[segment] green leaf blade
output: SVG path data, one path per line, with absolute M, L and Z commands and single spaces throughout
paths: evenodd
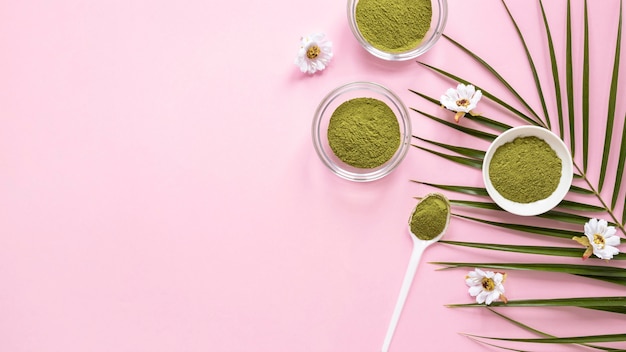
M 475 187 L 462 186 L 446 185 L 430 183 L 417 181 L 413 180 L 413 182 L 444 190 L 465 194 L 471 195 L 482 196 L 489 196 L 485 188 Z
M 612 198 L 611 203 L 611 209 L 615 209 L 620 192 L 624 174 L 624 168 L 626 161 L 626 115 L 624 119 L 621 144 L 616 175 L 616 182 L 614 186 Z M 624 221 L 625 216 L 622 216 L 622 222 Z M 626 211 L 626 206 L 624 206 L 624 210 Z
M 574 157 L 576 151 L 575 122 L 574 99 L 573 76 L 573 65 L 572 42 L 571 4 L 571 0 L 567 0 L 566 39 L 566 86 L 568 101 L 569 130 L 570 144 L 572 157 Z
M 482 167 L 482 161 L 474 159 L 451 155 L 435 151 L 427 148 L 413 145 L 419 149 L 448 160 L 456 163 L 474 168 L 481 169 Z
M 527 44 L 518 25 L 510 11 L 504 0 L 501 0 L 504 6 L 509 17 L 515 28 L 519 38 L 524 48 L 528 63 L 532 73 L 534 81 L 538 96 L 540 100 L 544 115 L 545 119 L 545 125 L 547 129 L 551 129 L 551 125 L 542 87 L 539 78 L 535 64 Z M 539 120 L 541 120 L 539 116 L 535 114 Z
M 539 1 L 543 20 L 546 33 L 551 65 L 552 75 L 555 93 L 556 102 L 559 128 L 559 135 L 563 140 L 564 130 L 564 119 L 561 90 L 560 79 L 558 70 L 558 66 L 553 41 L 542 0 Z
M 437 122 L 462 132 L 470 135 L 490 142 L 494 140 L 497 136 L 493 134 L 474 129 L 467 127 L 441 119 L 435 116 L 419 110 L 412 108 L 410 109 L 420 114 Z
M 455 40 L 444 34 L 443 33 L 443 37 L 450 41 L 453 44 L 473 58 L 489 71 L 493 75 L 501 82 L 532 115 L 536 117 L 536 119 L 529 118 L 530 122 L 535 125 L 546 127 L 544 123 L 541 120 L 539 116 L 532 108 L 520 95 L 496 70 L 481 58 Z M 483 93 L 486 97 L 487 95 L 483 89 Z
M 584 252 L 584 248 L 562 247 L 536 246 L 517 245 L 497 244 L 492 244 L 473 242 L 451 241 L 441 240 L 440 243 L 471 248 L 509 252 L 527 254 L 550 256 L 573 257 L 582 258 Z M 616 260 L 626 260 L 626 253 L 620 253 L 612 258 Z
M 474 85 L 477 90 L 482 90 L 483 96 L 491 100 L 500 105 L 514 114 L 526 122 L 533 125 L 537 126 L 541 126 L 541 124 L 526 115 L 501 99 L 492 94 L 488 91 L 481 87 L 466 80 L 462 78 L 435 67 L 422 62 L 418 62 L 423 66 L 428 68 L 433 71 L 438 73 L 455 81 L 466 85 L 470 84 Z
M 456 146 L 450 145 L 423 138 L 416 136 L 412 136 L 421 141 L 452 151 L 464 156 L 478 160 L 482 161 L 486 153 L 485 151 L 478 150 L 476 149 Z
M 457 214 L 453 214 L 454 216 L 465 219 L 481 223 L 506 229 L 513 230 L 521 232 L 553 237 L 568 239 L 571 239 L 572 237 L 581 235 L 581 233 L 573 231 L 553 228 L 542 227 L 519 224 L 513 224 L 493 221 L 476 218 Z
M 589 40 L 588 9 L 587 0 L 584 0 L 584 28 L 583 51 L 583 62 L 582 85 L 582 122 L 583 144 L 583 171 L 587 171 L 589 143 L 589 103 L 590 105 L 589 90 L 590 81 L 589 74 Z
M 604 147 L 600 171 L 600 176 L 598 184 L 598 189 L 601 193 L 605 180 L 605 176 L 609 157 L 612 138 L 612 133 L 615 116 L 615 108 L 617 99 L 618 83 L 620 61 L 621 43 L 622 19 L 622 3 L 620 0 L 620 6 L 617 37 L 615 49 L 614 62 L 609 97 L 609 104 L 608 108 Z

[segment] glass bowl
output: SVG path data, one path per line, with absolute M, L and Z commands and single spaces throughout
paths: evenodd
M 391 173 L 405 157 L 410 146 L 412 130 L 408 110 L 397 95 L 385 87 L 374 82 L 353 82 L 341 86 L 330 92 L 320 103 L 315 113 L 312 125 L 312 136 L 315 149 L 322 162 L 335 174 L 345 179 L 358 182 L 365 182 L 377 180 Z M 345 102 L 355 98 L 373 98 L 383 102 L 392 110 L 399 124 L 400 138 L 400 145 L 390 159 L 380 166 L 373 168 L 358 168 L 345 163 L 335 155 L 329 144 L 327 132 L 331 116 L 338 106 Z
M 428 51 L 438 40 L 442 35 L 446 24 L 448 13 L 447 0 L 431 0 L 432 8 L 432 14 L 430 26 L 423 39 L 417 46 L 408 50 L 400 52 L 393 52 L 387 51 L 377 48 L 367 41 L 358 29 L 356 18 L 356 10 L 359 0 L 348 0 L 348 19 L 351 30 L 358 41 L 368 52 L 377 57 L 385 60 L 394 61 L 402 61 L 414 59 Z
M 482 172 L 485 186 L 488 193 L 495 203 L 503 209 L 511 213 L 523 216 L 529 216 L 538 215 L 546 212 L 558 205 L 569 191 L 573 177 L 573 162 L 569 150 L 563 141 L 556 135 L 550 131 L 544 128 L 535 126 L 520 126 L 508 130 L 504 132 L 493 141 L 487 151 L 483 161 Z M 543 140 L 553 149 L 561 160 L 561 177 L 556 189 L 549 197 L 530 203 L 521 203 L 512 201 L 504 197 L 496 190 L 491 181 L 489 175 L 489 168 L 493 155 L 498 148 L 506 143 L 514 140 L 519 137 L 528 137 L 534 136 Z

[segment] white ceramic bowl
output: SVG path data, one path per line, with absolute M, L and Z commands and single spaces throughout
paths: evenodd
M 353 82 L 341 86 L 330 92 L 320 103 L 314 115 L 312 127 L 312 136 L 315 149 L 322 162 L 335 174 L 345 179 L 358 182 L 365 182 L 377 180 L 391 173 L 400 163 L 404 158 L 409 150 L 412 133 L 411 123 L 407 109 L 398 96 L 390 90 L 383 86 L 372 82 Z M 351 99 L 364 97 L 377 99 L 387 104 L 394 114 L 398 121 L 400 132 L 400 145 L 392 157 L 385 163 L 375 168 L 368 169 L 351 166 L 344 162 L 335 155 L 329 145 L 327 131 L 331 116 L 338 106 Z
M 572 158 L 568 148 L 562 140 L 556 135 L 550 131 L 544 128 L 535 126 L 520 126 L 508 130 L 504 132 L 493 141 L 486 153 L 482 166 L 483 180 L 487 191 L 495 203 L 503 209 L 511 213 L 524 216 L 531 216 L 541 214 L 550 210 L 559 204 L 568 192 L 572 183 L 573 173 L 573 167 Z M 495 189 L 491 182 L 489 175 L 489 165 L 496 150 L 505 143 L 510 142 L 519 137 L 528 137 L 533 136 L 540 138 L 550 145 L 562 162 L 561 177 L 556 190 L 547 198 L 529 203 L 518 203 L 505 198 Z
M 348 0 L 348 18 L 350 27 L 355 37 L 361 45 L 364 48 L 370 53 L 375 56 L 382 59 L 392 61 L 402 61 L 414 59 L 428 51 L 439 39 L 442 35 L 446 24 L 448 13 L 447 0 L 432 0 L 432 14 L 430 26 L 422 41 L 415 47 L 403 52 L 393 52 L 385 51 L 375 47 L 367 41 L 359 31 L 355 16 L 357 4 L 359 0 Z

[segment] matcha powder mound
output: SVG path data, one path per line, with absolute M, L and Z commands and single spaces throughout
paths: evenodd
M 520 137 L 499 147 L 494 153 L 489 166 L 489 178 L 495 189 L 505 198 L 518 203 L 529 203 L 548 198 L 557 188 L 561 177 L 562 161 L 548 143 L 538 137 Z
M 423 199 L 416 207 L 414 212 L 411 216 L 409 223 L 411 232 L 421 240 L 431 240 L 441 234 L 447 224 L 449 208 L 446 202 L 440 196 L 431 196 Z
M 416 48 L 423 39 L 431 24 L 432 10 L 431 0 L 359 0 L 356 6 L 355 19 L 358 29 L 367 42 L 377 49 L 389 52 L 402 52 Z
M 355 98 L 340 104 L 330 117 L 327 135 L 330 147 L 335 155 L 344 162 L 352 166 L 360 168 L 375 168 L 380 166 L 391 159 L 400 145 L 400 132 L 398 120 L 390 107 L 380 100 L 372 98 Z

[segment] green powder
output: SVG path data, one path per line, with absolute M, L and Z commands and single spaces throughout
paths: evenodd
M 366 41 L 376 48 L 383 51 L 399 53 L 415 48 L 423 39 L 431 24 L 432 10 L 431 0 L 359 0 L 356 6 L 355 19 L 359 31 Z
M 336 156 L 344 162 L 352 166 L 360 168 L 376 168 L 391 159 L 400 145 L 400 132 L 398 120 L 391 108 L 382 101 L 372 98 L 355 98 L 340 104 L 330 117 L 327 135 L 330 147 Z
M 505 198 L 518 203 L 530 203 L 547 198 L 555 191 L 559 183 L 561 176 L 562 161 L 548 143 L 538 137 L 520 137 L 499 147 L 494 153 L 489 166 L 489 177 L 495 189 Z
M 409 222 L 411 231 L 417 238 L 424 240 L 430 240 L 441 234 L 447 224 L 448 218 L 449 208 L 446 201 L 440 196 L 436 195 L 432 195 L 425 198 L 417 205 L 415 210 L 411 217 Z

